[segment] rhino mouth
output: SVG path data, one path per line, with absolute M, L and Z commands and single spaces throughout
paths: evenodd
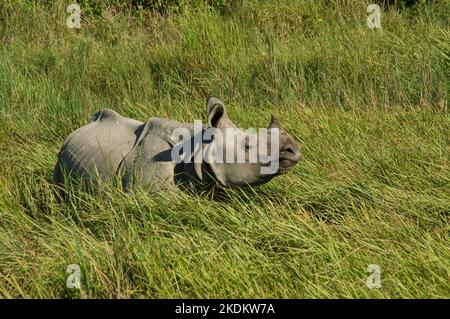
M 301 155 L 300 151 L 290 147 L 286 147 L 281 153 L 280 155 L 279 162 L 279 171 L 280 173 L 284 173 L 292 169 L 301 159 Z
M 293 159 L 294 158 L 284 157 L 279 159 L 279 168 L 278 172 L 281 174 L 285 173 L 291 170 L 299 161 L 297 158 Z
M 289 160 L 281 160 L 280 163 L 278 171 L 279 174 L 283 174 L 286 173 L 292 169 L 296 164 L 296 163 Z
M 280 167 L 285 168 L 291 168 L 297 164 L 297 161 L 296 161 L 289 159 L 281 159 L 279 163 Z
M 291 170 L 297 163 L 297 161 L 291 159 L 287 159 L 283 158 L 284 159 L 279 159 L 278 164 L 278 168 L 275 174 L 276 175 L 283 174 Z M 266 162 L 268 163 L 260 163 L 261 167 L 269 167 L 274 163 L 270 162 Z

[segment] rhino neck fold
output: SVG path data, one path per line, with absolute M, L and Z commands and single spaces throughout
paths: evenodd
M 166 142 L 169 150 L 182 141 L 181 139 L 174 139 L 173 133 L 175 129 L 182 128 L 188 131 L 191 138 L 191 154 L 187 163 L 176 164 L 174 171 L 174 182 L 180 182 L 199 183 L 203 182 L 203 173 L 204 167 L 202 153 L 201 156 L 201 163 L 194 163 L 194 154 L 195 146 L 201 145 L 202 151 L 205 147 L 203 140 L 203 135 L 204 131 L 208 126 L 203 124 L 200 127 L 193 123 L 182 123 L 177 121 L 158 118 L 151 118 L 135 130 L 136 138 L 133 146 L 123 158 L 116 170 L 116 174 L 121 176 L 133 167 L 138 154 L 143 145 L 148 142 L 147 137 L 152 138 L 157 136 Z

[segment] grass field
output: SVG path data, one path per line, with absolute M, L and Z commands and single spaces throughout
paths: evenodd
M 110 10 L 83 18 L 80 30 L 66 28 L 66 1 L 0 0 L 0 298 L 207 298 L 220 297 L 265 298 L 442 298 L 450 296 L 449 214 L 450 210 L 449 125 L 448 105 L 450 89 L 450 1 L 427 1 L 408 9 L 383 9 L 380 29 L 367 28 L 367 2 L 330 0 L 238 1 L 229 10 L 188 5 L 181 10 L 164 14 Z M 181 197 L 170 194 L 149 195 L 140 190 L 126 194 L 113 187 L 97 197 L 74 189 L 65 203 L 57 202 L 51 182 L 56 156 L 67 134 L 88 122 L 91 114 L 106 107 L 142 121 L 155 115 L 185 121 L 205 118 L 205 97 L 212 94 L 223 98 L 231 118 L 242 127 L 266 127 L 271 113 L 276 114 L 287 130 L 301 141 L 304 159 L 293 171 L 253 190 L 232 189 L 218 199 L 210 194 L 187 194 Z M 78 264 L 82 271 L 81 290 L 66 288 L 67 265 Z M 368 264 L 380 265 L 382 288 L 370 289 L 366 286 Z

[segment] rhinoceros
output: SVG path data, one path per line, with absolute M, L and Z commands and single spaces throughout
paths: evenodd
M 276 176 L 287 172 L 292 169 L 301 158 L 300 147 L 295 138 L 287 134 L 273 115 L 268 131 L 278 130 L 277 139 L 261 142 L 260 136 L 237 128 L 228 116 L 223 102 L 215 97 L 209 97 L 206 104 L 207 124 L 201 125 L 200 134 L 204 134 L 208 129 L 214 129 L 214 133 L 222 133 L 226 137 L 225 130 L 233 129 L 242 139 L 238 143 L 236 138 L 200 139 L 200 145 L 193 145 L 196 137 L 194 124 L 156 117 L 152 117 L 145 122 L 127 118 L 110 109 L 104 109 L 92 115 L 90 123 L 72 132 L 65 141 L 58 155 L 58 159 L 54 170 L 54 182 L 62 187 L 70 181 L 86 181 L 93 184 L 113 178 L 118 178 L 125 192 L 137 186 L 153 191 L 168 188 L 179 190 L 183 184 L 194 188 L 198 185 L 220 185 L 224 187 L 232 186 L 257 185 L 267 182 Z M 252 146 L 249 142 L 252 137 L 257 139 L 256 145 L 264 145 L 269 148 L 275 145 L 278 157 L 270 157 L 271 162 L 263 161 L 259 157 L 252 161 L 248 161 Z M 236 155 L 230 161 L 217 161 L 212 154 L 225 153 L 231 149 L 241 152 L 247 161 L 236 161 Z M 193 148 L 191 154 L 186 154 L 182 161 L 174 159 L 174 149 L 181 145 L 188 146 L 190 143 Z M 191 139 L 173 134 L 178 128 L 193 134 Z M 275 160 L 277 169 L 268 173 L 264 168 L 273 164 Z M 206 146 L 205 151 L 195 153 L 195 146 Z

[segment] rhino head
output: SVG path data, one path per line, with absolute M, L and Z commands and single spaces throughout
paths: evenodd
M 211 139 L 212 143 L 204 143 L 206 147 L 201 160 L 193 164 L 196 176 L 202 180 L 214 179 L 224 186 L 260 185 L 269 181 L 274 177 L 290 171 L 301 159 L 300 147 L 298 142 L 282 128 L 277 119 L 272 115 L 270 123 L 263 136 L 255 132 L 249 132 L 238 128 L 228 117 L 224 103 L 216 97 L 209 97 L 207 101 L 207 120 L 206 131 L 212 129 L 214 133 L 205 140 Z M 263 148 L 268 156 L 260 156 Z M 205 139 L 205 126 L 203 132 L 203 142 Z M 217 154 L 220 154 L 221 161 L 217 160 Z M 205 157 L 209 159 L 205 162 Z

